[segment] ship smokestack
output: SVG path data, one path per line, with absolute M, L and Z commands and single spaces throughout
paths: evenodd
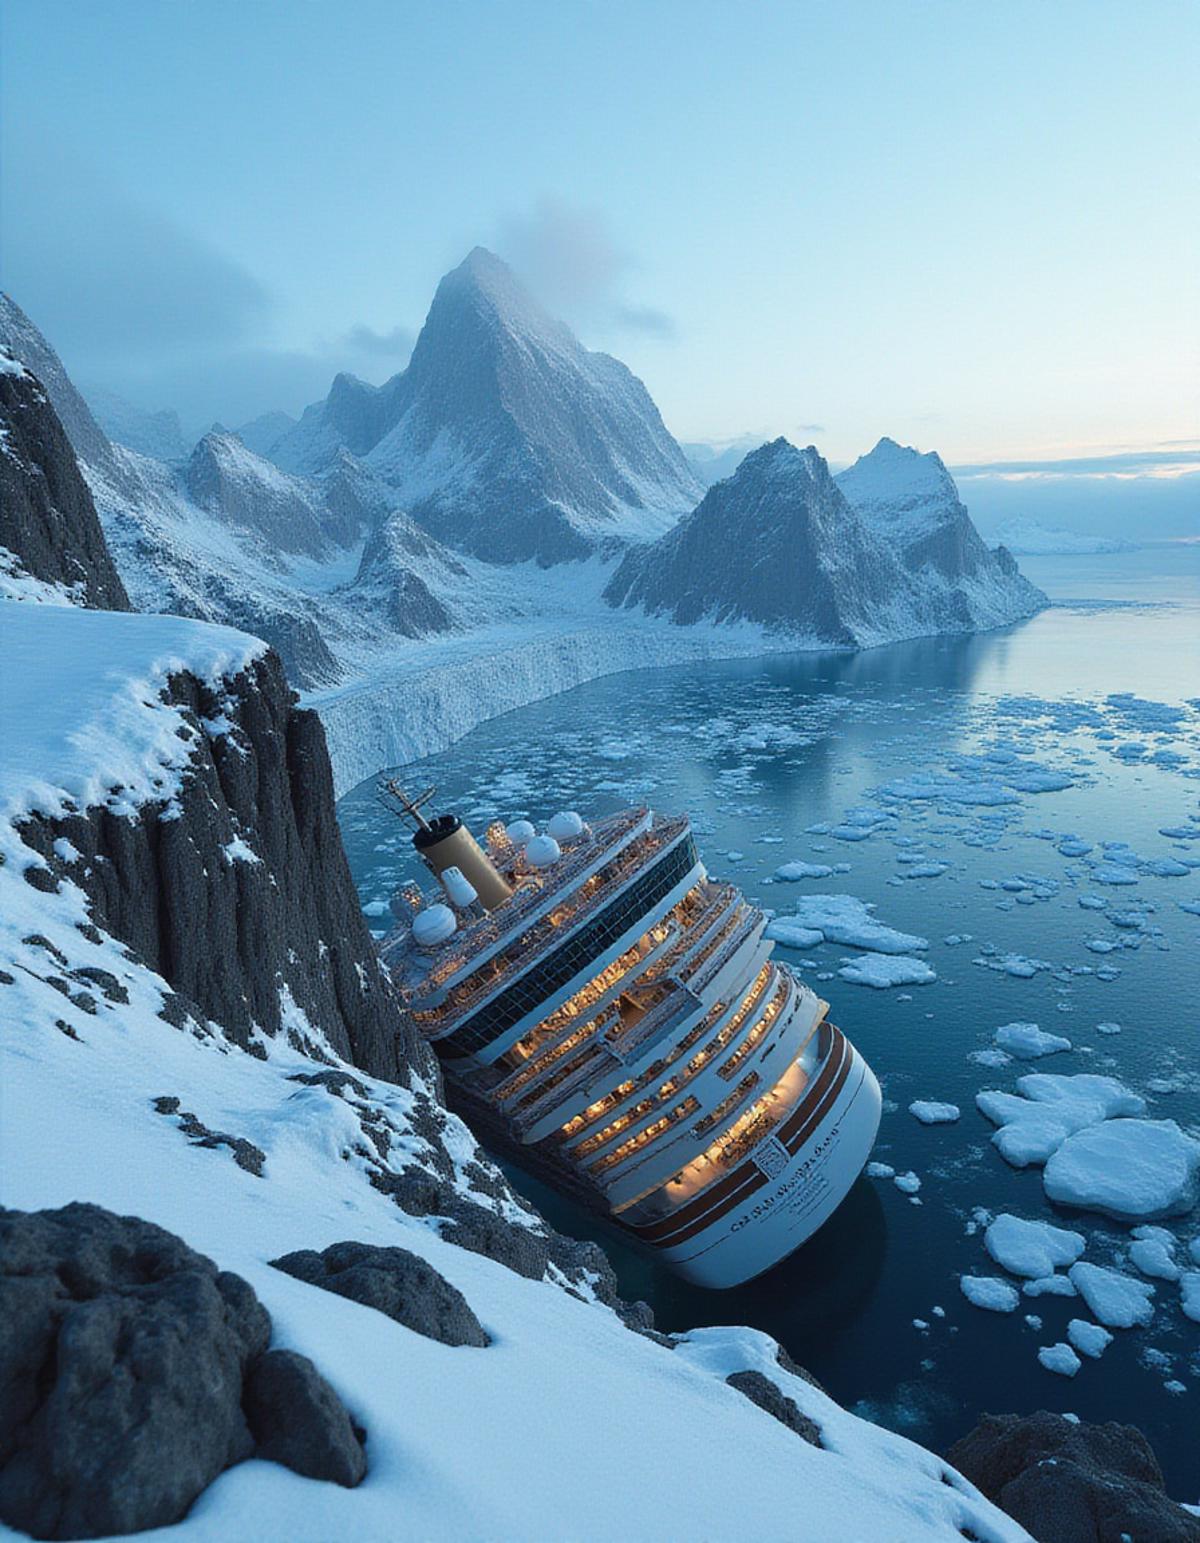
M 431 788 L 411 800 L 393 779 L 380 784 L 379 793 L 384 805 L 414 822 L 413 844 L 422 859 L 442 884 L 452 904 L 457 904 L 456 889 L 461 900 L 461 879 L 471 887 L 483 908 L 490 911 L 502 906 L 513 894 L 511 887 L 457 816 L 445 814 L 427 820 L 421 811 L 436 790 Z M 457 870 L 457 877 L 444 877 L 450 869 Z

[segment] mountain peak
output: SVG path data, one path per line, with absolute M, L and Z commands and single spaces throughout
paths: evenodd
M 503 331 L 533 339 L 545 347 L 577 353 L 584 350 L 567 325 L 548 315 L 506 262 L 486 248 L 477 245 L 458 266 L 443 277 L 436 291 L 427 326 L 453 318 L 454 326 L 460 326 L 468 316 L 499 324 Z

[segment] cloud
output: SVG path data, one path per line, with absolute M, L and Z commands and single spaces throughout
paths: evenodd
M 1136 451 L 1124 451 L 1056 458 L 981 462 L 955 465 L 951 468 L 956 477 L 998 477 L 1014 478 L 1075 476 L 1080 477 L 1166 477 L 1190 474 L 1200 467 L 1200 446 L 1194 445 L 1189 449 L 1165 450 L 1157 447 Z
M 386 332 L 380 332 L 365 324 L 357 324 L 348 331 L 341 340 L 342 346 L 348 351 L 366 356 L 404 362 L 410 357 L 417 335 L 410 329 L 399 325 Z
M 541 198 L 531 211 L 502 219 L 496 240 L 497 249 L 549 311 L 586 324 L 615 327 L 659 338 L 674 338 L 678 329 L 671 315 L 656 307 L 630 300 L 625 291 L 630 276 L 637 268 L 635 257 L 614 239 L 601 212 L 549 196 Z
M 820 423 L 799 423 L 794 426 L 794 433 L 799 435 L 810 434 L 822 434 L 827 432 L 826 426 Z

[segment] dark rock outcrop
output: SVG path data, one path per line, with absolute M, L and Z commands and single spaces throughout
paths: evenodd
M 985 1416 L 979 1425 L 946 1452 L 947 1461 L 1042 1543 L 1116 1543 L 1123 1537 L 1155 1543 L 1200 1543 L 1200 1521 L 1168 1497 L 1159 1465 L 1145 1437 L 1135 1427 L 1116 1424 L 1089 1425 L 1044 1410 L 1028 1416 Z
M 446 1345 L 484 1347 L 490 1340 L 462 1293 L 421 1257 L 398 1247 L 379 1247 L 352 1241 L 332 1245 L 321 1252 L 302 1250 L 271 1261 L 276 1268 L 308 1283 L 373 1308 L 415 1332 Z
M 156 1225 L 79 1203 L 54 1212 L 0 1212 L 0 1519 L 39 1538 L 84 1538 L 167 1525 L 183 1517 L 199 1493 L 229 1466 L 256 1454 L 255 1428 L 265 1433 L 258 1452 L 308 1473 L 325 1462 L 321 1476 L 352 1484 L 363 1475 L 345 1459 L 346 1411 L 308 1363 L 282 1371 L 268 1347 L 271 1322 L 250 1286 Z
M 584 349 L 567 327 L 544 313 L 500 258 L 479 247 L 442 280 L 406 370 L 379 388 L 340 374 L 325 401 L 308 408 L 298 426 L 271 449 L 278 464 L 293 472 L 318 474 L 344 447 L 393 487 L 397 504 L 439 539 L 495 562 L 535 559 L 547 564 L 584 557 L 613 538 L 639 532 L 643 539 L 692 506 L 702 490 L 682 451 L 666 429 L 644 385 L 618 360 Z
M 128 597 L 111 559 L 90 492 L 81 475 L 72 446 L 41 382 L 25 369 L 12 367 L 0 354 L 0 545 L 16 556 L 21 570 L 39 581 L 68 588 L 77 603 L 91 608 L 130 610 Z
M 801 1411 L 793 1399 L 786 1396 L 770 1378 L 755 1370 L 744 1370 L 730 1375 L 725 1379 L 727 1384 L 738 1391 L 809 1444 L 819 1448 L 823 1445 L 819 1425 Z
M 353 1488 L 364 1478 L 367 1467 L 362 1433 L 356 1429 L 339 1398 L 309 1359 L 290 1350 L 268 1350 L 251 1364 L 244 1384 L 243 1405 L 247 1421 L 256 1445 L 255 1456 L 281 1464 L 306 1477 Z
M 184 709 L 195 748 L 188 775 L 166 818 L 164 805 L 144 804 L 134 817 L 102 807 L 52 820 L 33 818 L 22 824 L 22 835 L 48 862 L 39 879 L 65 871 L 54 841 L 65 836 L 82 856 L 69 871 L 91 900 L 93 920 L 164 977 L 175 992 L 240 1046 L 250 1046 L 256 1029 L 270 1035 L 285 1032 L 320 1058 L 324 1045 L 372 1073 L 403 1082 L 413 1067 L 437 1084 L 434 1057 L 403 1015 L 373 947 L 342 848 L 323 730 L 315 714 L 297 709 L 277 658 L 269 652 L 217 692 L 187 674 L 172 678 L 169 696 Z

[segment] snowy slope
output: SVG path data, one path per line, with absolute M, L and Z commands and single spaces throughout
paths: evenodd
M 379 388 L 339 375 L 326 401 L 308 408 L 299 425 L 270 452 L 283 468 L 309 474 L 320 471 L 340 446 L 351 449 L 392 486 L 399 505 L 446 543 L 501 563 L 536 557 L 545 563 L 583 557 L 609 542 L 647 540 L 659 534 L 696 501 L 701 487 L 641 382 L 614 358 L 585 350 L 565 326 L 543 312 L 499 259 L 480 247 L 441 281 L 407 370 Z
M 96 385 L 86 389 L 86 400 L 99 425 L 110 440 L 142 454 L 169 462 L 181 460 L 189 451 L 177 413 L 170 410 L 148 411 L 138 407 L 116 393 Z
M 368 1478 L 355 1490 L 311 1482 L 268 1462 L 239 1463 L 204 1493 L 184 1522 L 154 1535 L 237 1543 L 269 1537 L 453 1540 L 666 1539 L 957 1540 L 964 1532 L 991 1543 L 1027 1536 L 933 1454 L 852 1416 L 778 1363 L 772 1341 L 746 1329 L 701 1329 L 671 1349 L 629 1331 L 610 1308 L 562 1291 L 553 1267 L 538 1281 L 451 1242 L 438 1220 L 400 1211 L 369 1176 L 419 1166 L 436 1155 L 416 1112 L 429 1091 L 358 1076 L 360 1093 L 299 1080 L 337 1067 L 336 1056 L 313 1062 L 279 1036 L 245 1053 L 214 1032 L 174 1028 L 159 1016 L 168 987 L 129 950 L 91 925 L 82 890 L 60 872 L 57 889 L 25 881 L 23 869 L 43 863 L 22 841 L 13 815 L 91 801 L 122 781 L 129 815 L 188 773 L 175 710 L 158 698 L 167 671 L 184 667 L 213 687 L 256 653 L 255 641 L 192 622 L 9 604 L 1 623 L 41 683 L 0 705 L 0 735 L 7 746 L 20 730 L 30 749 L 6 761 L 0 780 L 0 1011 L 3 1015 L 5 1119 L 0 1140 L 0 1202 L 26 1210 L 86 1199 L 163 1224 L 252 1284 L 273 1317 L 278 1342 L 314 1357 L 367 1434 Z M 450 1348 L 271 1268 L 272 1257 L 349 1238 L 404 1246 L 424 1256 L 466 1296 L 494 1341 L 487 1349 Z M 822 1446 L 809 1445 L 724 1383 L 730 1372 L 751 1367 L 771 1379 L 820 1429 Z M 206 1127 L 252 1142 L 264 1156 L 261 1176 L 236 1165 L 225 1147 L 195 1145 L 154 1100 L 178 1096 Z M 468 1131 L 447 1114 L 439 1136 L 457 1187 L 479 1200 L 471 1176 L 479 1157 Z M 104 995 L 63 992 L 63 978 L 88 967 L 112 979 Z M 515 1228 L 539 1225 L 500 1189 L 492 1205 Z M 389 1134 L 382 1151 L 363 1142 L 364 1118 Z

